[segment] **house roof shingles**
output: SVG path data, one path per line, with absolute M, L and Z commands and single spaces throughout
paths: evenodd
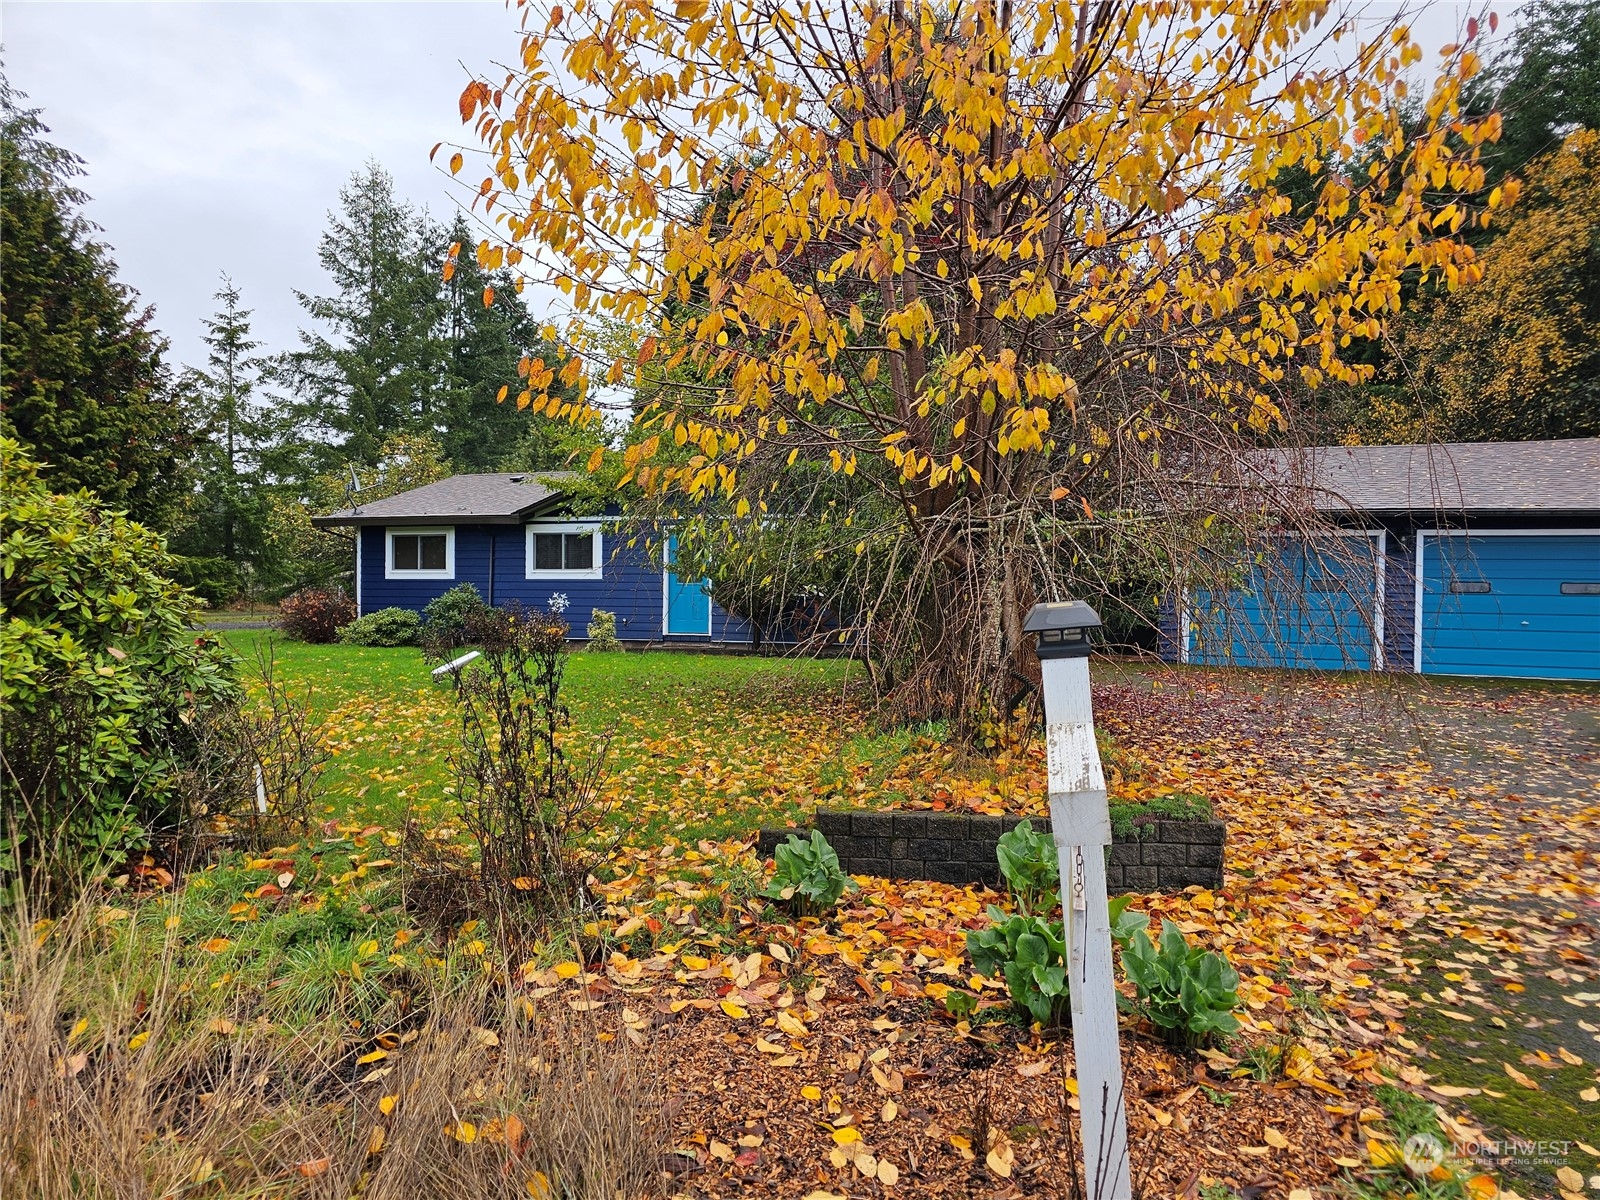
M 322 527 L 397 524 L 401 523 L 434 524 L 462 523 L 485 524 L 519 524 L 539 508 L 551 506 L 560 496 L 560 491 L 548 485 L 569 476 L 571 472 L 459 474 L 389 497 L 312 518 L 312 524 Z
M 1545 441 L 1318 447 L 1272 453 L 1261 471 L 1273 486 L 1312 487 L 1317 509 L 1329 512 L 1363 511 L 1373 513 L 1417 511 L 1515 513 L 1600 511 L 1600 438 Z M 550 485 L 571 476 L 571 472 L 460 474 L 380 500 L 311 518 L 320 527 L 418 523 L 519 524 L 538 511 L 558 504 L 560 490 Z
M 1549 441 L 1319 447 L 1276 454 L 1278 466 L 1301 485 L 1314 487 L 1316 508 L 1326 511 L 1406 512 L 1430 511 L 1526 513 L 1600 511 L 1600 438 Z

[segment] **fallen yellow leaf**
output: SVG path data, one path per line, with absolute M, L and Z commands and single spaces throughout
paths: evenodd
M 1504 1072 L 1515 1082 L 1521 1086 L 1530 1090 L 1542 1090 L 1537 1082 L 1516 1068 L 1507 1063 L 1503 1063 Z
M 1001 1178 L 1010 1178 L 1014 1162 L 1014 1154 L 1009 1144 L 1004 1143 L 988 1152 L 985 1161 L 988 1168 L 992 1173 Z
M 721 1010 L 731 1018 L 736 1019 L 748 1018 L 749 1012 L 737 1003 L 728 999 L 723 999 L 720 1003 Z

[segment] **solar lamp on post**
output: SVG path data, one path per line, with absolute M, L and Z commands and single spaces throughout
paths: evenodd
M 1079 1089 L 1081 1154 L 1088 1200 L 1131 1200 L 1131 1181 L 1105 869 L 1105 849 L 1112 841 L 1106 789 L 1095 735 L 1087 660 L 1091 650 L 1091 633 L 1102 625 L 1093 607 L 1078 600 L 1038 604 L 1030 611 L 1023 632 L 1035 634 L 1042 683 L 1052 831 L 1060 866 L 1074 1052 Z

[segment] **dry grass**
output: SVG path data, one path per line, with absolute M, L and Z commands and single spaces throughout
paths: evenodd
M 6 918 L 0 946 L 0 1196 L 43 1200 L 273 1197 L 392 1200 L 532 1196 L 545 1200 L 624 1200 L 658 1193 L 664 1135 L 655 1073 L 637 1050 L 568 1014 L 536 1008 L 471 964 L 444 964 L 419 985 L 406 1011 L 389 1030 L 362 1027 L 335 1012 L 298 1014 L 293 1033 L 273 1023 L 261 994 L 209 983 L 198 949 L 161 933 L 159 924 L 116 918 L 116 911 L 83 900 L 58 922 L 34 924 L 24 913 Z

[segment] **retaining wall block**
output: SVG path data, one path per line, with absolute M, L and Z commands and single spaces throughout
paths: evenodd
M 1002 882 L 995 855 L 995 842 L 1025 818 L 955 813 L 879 813 L 819 810 L 813 819 L 835 849 L 846 873 L 902 880 L 924 879 L 964 886 L 1000 886 Z M 1139 822 L 1132 838 L 1116 840 L 1106 854 L 1109 891 L 1176 891 L 1193 885 L 1216 889 L 1223 885 L 1224 824 L 1214 821 L 1190 822 L 1152 819 Z M 807 830 L 761 830 L 757 840 L 757 850 L 766 857 L 793 832 L 805 838 Z M 1034 820 L 1035 829 L 1048 829 L 1048 820 Z

